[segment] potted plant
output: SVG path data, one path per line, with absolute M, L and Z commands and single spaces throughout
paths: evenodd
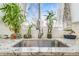
M 64 35 L 64 38 L 69 39 L 76 39 L 76 35 L 73 34 L 76 32 L 71 29 L 66 29 L 63 31 L 69 32 L 69 33 Z
M 16 3 L 9 3 L 8 4 L 6 3 L 6 4 L 3 4 L 2 8 L 0 8 L 0 9 L 4 13 L 4 16 L 2 17 L 3 22 L 7 25 L 7 24 L 11 31 L 15 32 L 11 36 L 12 39 L 16 39 L 17 38 L 17 34 L 20 33 L 20 30 L 21 30 L 21 25 L 24 22 L 24 15 L 22 14 L 22 10 L 19 4 Z M 20 34 L 19 35 L 20 35 Z
M 46 17 L 48 29 L 47 38 L 52 38 L 52 33 L 53 21 L 56 20 L 55 17 L 55 15 L 53 11 L 48 11 L 47 19 Z
M 24 38 L 31 38 L 32 37 L 31 32 L 31 28 L 32 30 L 33 25 L 28 25 L 27 32 L 27 34 L 24 34 Z

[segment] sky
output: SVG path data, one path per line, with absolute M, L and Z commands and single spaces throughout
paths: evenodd
M 28 10 L 27 20 L 30 21 L 33 19 L 38 19 L 38 4 L 37 3 L 33 3 L 31 4 L 27 4 L 29 5 Z M 58 6 L 58 4 L 56 3 L 42 3 L 40 4 L 41 8 L 41 16 L 43 16 L 47 14 L 47 11 L 52 10 L 55 12 L 57 12 Z
M 44 3 L 40 5 L 42 6 L 41 7 L 42 11 L 46 11 L 45 12 L 49 10 L 53 10 L 55 13 L 57 10 L 57 8 L 58 4 L 56 3 Z

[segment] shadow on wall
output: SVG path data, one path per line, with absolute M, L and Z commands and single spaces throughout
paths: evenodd
M 6 35 L 11 35 L 12 33 L 8 27 L 0 20 L 0 34 L 3 35 L 8 34 Z
M 3 14 L 0 10 L 0 33 L 1 35 L 5 35 L 6 34 L 11 35 L 11 32 L 9 28 L 1 21 L 1 16 L 2 18 Z M 0 7 L 1 7 L 3 3 L 0 3 Z

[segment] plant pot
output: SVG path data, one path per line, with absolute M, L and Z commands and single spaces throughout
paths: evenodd
M 16 37 L 18 39 L 22 38 L 22 36 L 19 32 L 18 34 L 17 32 Z
M 15 34 L 11 34 L 11 39 L 16 39 L 16 34 L 14 33 Z
M 24 34 L 24 38 L 32 38 L 32 35 L 30 35 Z
M 51 39 L 52 38 L 52 34 L 47 34 L 47 38 Z
M 76 35 L 64 35 L 64 38 L 69 39 L 76 39 Z
M 27 34 L 24 34 L 24 38 L 28 38 Z
M 28 38 L 32 38 L 32 35 L 28 35 Z

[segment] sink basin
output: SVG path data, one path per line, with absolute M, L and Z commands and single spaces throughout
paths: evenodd
M 25 40 L 15 45 L 14 47 L 69 47 L 67 45 L 57 40 Z

